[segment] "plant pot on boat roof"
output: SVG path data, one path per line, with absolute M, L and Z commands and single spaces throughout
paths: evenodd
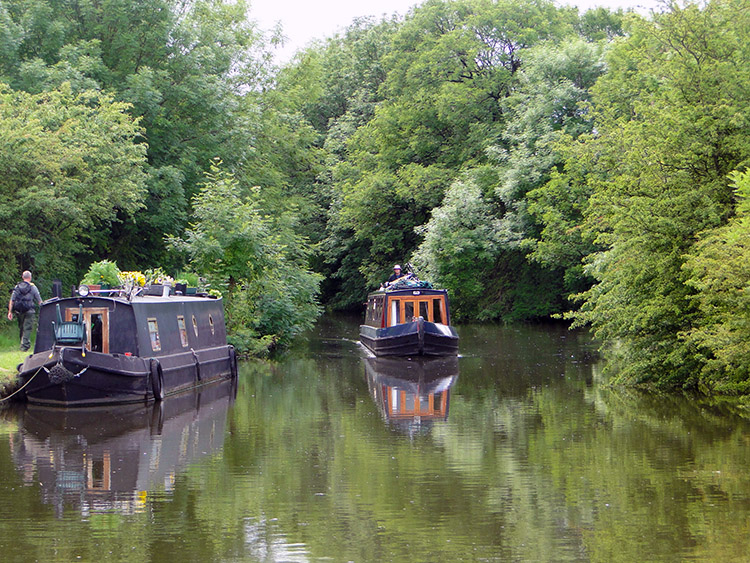
M 182 271 L 175 275 L 175 283 L 184 283 L 188 287 L 197 287 L 200 282 L 200 276 L 193 272 L 188 272 Z

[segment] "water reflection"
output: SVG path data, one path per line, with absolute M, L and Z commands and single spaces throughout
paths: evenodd
M 426 368 L 417 363 L 364 360 L 355 339 L 359 320 L 322 319 L 297 353 L 269 362 L 242 362 L 236 399 L 209 388 L 192 399 L 166 402 L 163 411 L 126 407 L 113 414 L 74 419 L 56 410 L 57 420 L 44 411 L 0 412 L 0 552 L 4 561 L 173 561 L 177 552 L 184 561 L 358 561 L 473 561 L 606 562 L 747 561 L 750 550 L 750 422 L 742 405 L 689 397 L 641 395 L 603 386 L 587 334 L 556 326 L 460 327 L 462 344 L 459 370 Z M 400 415 L 419 405 L 420 415 L 396 419 L 392 400 L 395 392 Z
M 84 515 L 93 512 L 115 511 L 126 514 L 141 512 L 145 508 L 148 495 L 173 491 L 177 473 L 188 464 L 222 449 L 225 435 L 227 412 L 235 397 L 237 387 L 231 382 L 222 382 L 168 398 L 161 403 L 68 409 L 27 405 L 20 406 L 17 413 L 18 432 L 10 437 L 11 454 L 25 486 L 40 486 L 42 503 L 54 505 L 56 515 L 61 516 L 66 505 L 75 507 Z
M 365 371 L 370 395 L 384 419 L 393 427 L 410 434 L 428 430 L 435 420 L 447 420 L 449 410 L 450 390 L 455 383 L 459 374 L 458 361 L 457 357 L 437 358 L 379 358 L 369 357 L 364 359 Z

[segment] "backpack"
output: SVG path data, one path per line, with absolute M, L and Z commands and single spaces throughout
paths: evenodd
M 23 314 L 33 309 L 34 305 L 34 298 L 32 290 L 33 286 L 29 283 L 24 281 L 15 286 L 13 296 L 13 311 L 18 314 Z

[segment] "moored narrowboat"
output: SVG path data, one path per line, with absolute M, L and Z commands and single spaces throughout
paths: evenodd
M 364 324 L 360 325 L 360 342 L 376 356 L 449 356 L 458 354 L 458 335 L 450 323 L 450 313 L 447 290 L 431 288 L 428 283 L 412 279 L 407 279 L 372 293 L 368 296 Z
M 206 296 L 93 294 L 82 291 L 79 295 L 68 298 L 52 298 L 41 305 L 34 352 L 19 366 L 19 384 L 27 401 L 38 404 L 75 406 L 128 403 L 159 400 L 166 395 L 224 378 L 237 377 L 237 361 L 234 348 L 227 344 L 222 300 Z

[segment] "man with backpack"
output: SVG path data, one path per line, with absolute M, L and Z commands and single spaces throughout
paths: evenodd
M 41 304 L 42 300 L 39 292 L 36 286 L 31 282 L 32 276 L 31 271 L 24 271 L 22 275 L 22 281 L 17 284 L 14 288 L 8 306 L 8 319 L 12 321 L 14 313 L 18 321 L 21 346 L 21 351 L 28 351 L 31 345 L 30 339 L 33 328 L 35 317 L 35 304 Z

